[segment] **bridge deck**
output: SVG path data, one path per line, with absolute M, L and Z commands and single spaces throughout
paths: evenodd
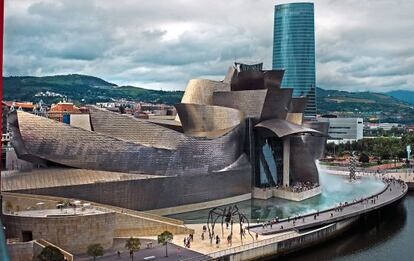
M 348 205 L 343 206 L 341 210 L 329 209 L 324 211 L 311 213 L 301 216 L 299 216 L 295 219 L 292 218 L 279 220 L 278 222 L 273 222 L 271 227 L 269 222 L 264 228 L 262 225 L 250 226 L 249 231 L 263 235 L 267 235 L 282 232 L 289 230 L 300 230 L 327 224 L 339 221 L 371 211 L 392 203 L 403 197 L 407 192 L 408 188 L 406 184 L 398 181 L 390 181 L 382 191 L 374 195 L 355 202 L 348 202 Z M 371 200 L 375 199 L 375 203 Z

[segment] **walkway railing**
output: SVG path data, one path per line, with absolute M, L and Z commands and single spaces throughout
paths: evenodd
M 260 247 L 281 241 L 294 237 L 291 232 L 290 234 L 286 234 L 275 237 L 270 238 L 253 242 L 235 247 L 230 248 L 223 250 L 218 251 L 204 255 L 202 255 L 186 259 L 183 259 L 183 261 L 200 261 L 209 260 L 232 254 L 233 254 Z

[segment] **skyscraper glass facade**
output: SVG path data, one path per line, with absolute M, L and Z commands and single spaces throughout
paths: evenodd
M 284 77 L 281 86 L 295 89 L 292 96 L 296 97 L 305 96 L 308 98 L 307 106 L 305 110 L 305 116 L 310 117 L 316 116 L 316 84 L 315 61 L 315 45 L 314 22 L 314 7 L 313 3 L 290 3 L 275 6 L 274 25 L 273 60 L 272 69 L 285 69 Z

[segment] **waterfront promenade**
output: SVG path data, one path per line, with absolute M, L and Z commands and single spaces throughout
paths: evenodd
M 249 230 L 260 235 L 269 235 L 290 230 L 301 230 L 320 226 L 340 221 L 369 212 L 390 204 L 402 198 L 407 192 L 408 188 L 406 183 L 395 180 L 390 180 L 382 191 L 376 194 L 363 199 L 352 202 L 344 202 L 338 207 L 318 212 L 315 212 L 304 215 L 282 219 L 277 221 L 273 220 L 259 225 L 251 226 Z

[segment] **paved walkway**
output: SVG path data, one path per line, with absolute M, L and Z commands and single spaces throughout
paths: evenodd
M 176 261 L 186 259 L 197 257 L 200 257 L 200 253 L 193 251 L 189 249 L 178 246 L 174 244 L 168 244 L 168 257 L 165 257 L 165 246 L 158 244 L 155 240 L 151 240 L 141 239 L 141 249 L 134 253 L 134 260 L 146 260 L 143 258 L 150 257 L 154 257 L 153 261 L 154 260 Z M 105 251 L 104 255 L 96 258 L 97 261 L 130 261 L 131 259 L 129 252 L 125 247 L 125 239 L 121 238 L 114 239 L 114 246 L 109 250 Z M 85 254 L 81 255 L 75 256 L 75 260 L 80 261 L 92 261 L 93 258 Z M 146 244 L 151 241 L 154 246 L 150 248 L 146 248 Z M 117 253 L 118 249 L 121 253 L 119 257 L 118 257 Z
M 404 196 L 407 192 L 407 187 L 405 183 L 393 180 L 389 182 L 385 188 L 379 193 L 358 201 L 345 203 L 339 208 L 329 209 L 324 211 L 312 213 L 296 217 L 295 219 L 291 218 L 282 219 L 270 226 L 270 223 L 265 226 L 261 225 L 258 225 L 250 227 L 250 231 L 263 235 L 268 235 L 290 230 L 299 230 L 327 224 L 339 221 L 377 209 L 396 201 Z

